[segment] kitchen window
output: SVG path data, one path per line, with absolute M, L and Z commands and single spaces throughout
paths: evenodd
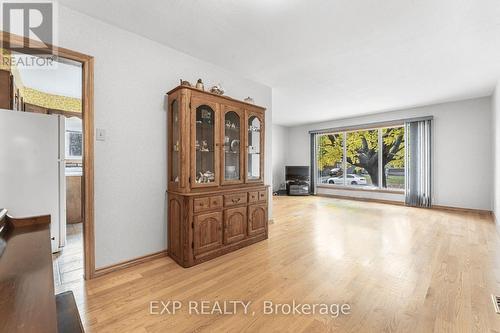
M 83 148 L 82 150 L 83 144 L 83 139 L 82 132 L 70 131 L 66 131 L 66 158 L 69 159 L 80 159 L 82 158 Z

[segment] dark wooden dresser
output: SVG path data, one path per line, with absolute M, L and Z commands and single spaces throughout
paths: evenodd
M 53 271 L 50 240 L 50 216 L 41 216 L 17 219 L 8 216 L 6 209 L 0 209 L 0 332 L 35 332 L 39 333 L 50 332 L 84 332 L 72 292 L 55 295 L 54 290 Z

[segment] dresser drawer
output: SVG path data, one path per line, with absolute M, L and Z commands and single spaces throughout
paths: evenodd
M 258 194 L 258 200 L 261 201 L 265 201 L 267 200 L 268 192 L 269 191 L 265 190 L 263 191 L 259 191 Z
M 224 206 L 229 207 L 227 206 L 232 206 L 241 204 L 245 204 L 247 201 L 247 193 L 245 192 L 241 193 L 239 193 L 224 195 Z
M 259 199 L 259 192 L 257 191 L 253 191 L 248 193 L 248 202 L 251 203 L 257 202 Z
M 222 208 L 223 204 L 223 201 L 222 196 L 214 196 L 212 197 L 195 198 L 194 201 L 194 212 L 198 212 L 207 210 L 212 209 Z

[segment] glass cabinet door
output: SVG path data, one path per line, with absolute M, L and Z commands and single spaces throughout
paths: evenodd
M 241 151 L 241 128 L 240 113 L 235 111 L 229 111 L 224 113 L 223 134 L 224 132 L 223 150 L 223 176 L 224 174 L 223 183 L 237 183 L 241 182 L 241 160 L 242 156 Z
M 171 140 L 170 144 L 171 156 L 171 168 L 170 181 L 176 183 L 178 187 L 178 185 L 180 178 L 180 124 L 179 103 L 176 98 L 171 104 Z
M 215 108 L 204 104 L 197 106 L 194 110 L 195 123 L 194 126 L 194 161 L 195 166 L 194 173 L 194 182 L 193 186 L 204 186 L 217 185 L 216 156 L 216 117 Z
M 261 120 L 258 116 L 254 115 L 250 115 L 248 119 L 247 156 L 247 175 L 246 177 L 247 181 L 258 181 L 262 180 L 261 177 L 262 170 L 261 169 L 261 163 L 262 135 L 261 137 L 262 124 Z

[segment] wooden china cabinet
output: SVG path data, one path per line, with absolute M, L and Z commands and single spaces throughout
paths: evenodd
M 168 254 L 183 267 L 189 267 L 268 238 L 268 186 L 264 186 L 264 149 L 265 109 L 255 105 L 185 86 L 179 86 L 168 93 Z

